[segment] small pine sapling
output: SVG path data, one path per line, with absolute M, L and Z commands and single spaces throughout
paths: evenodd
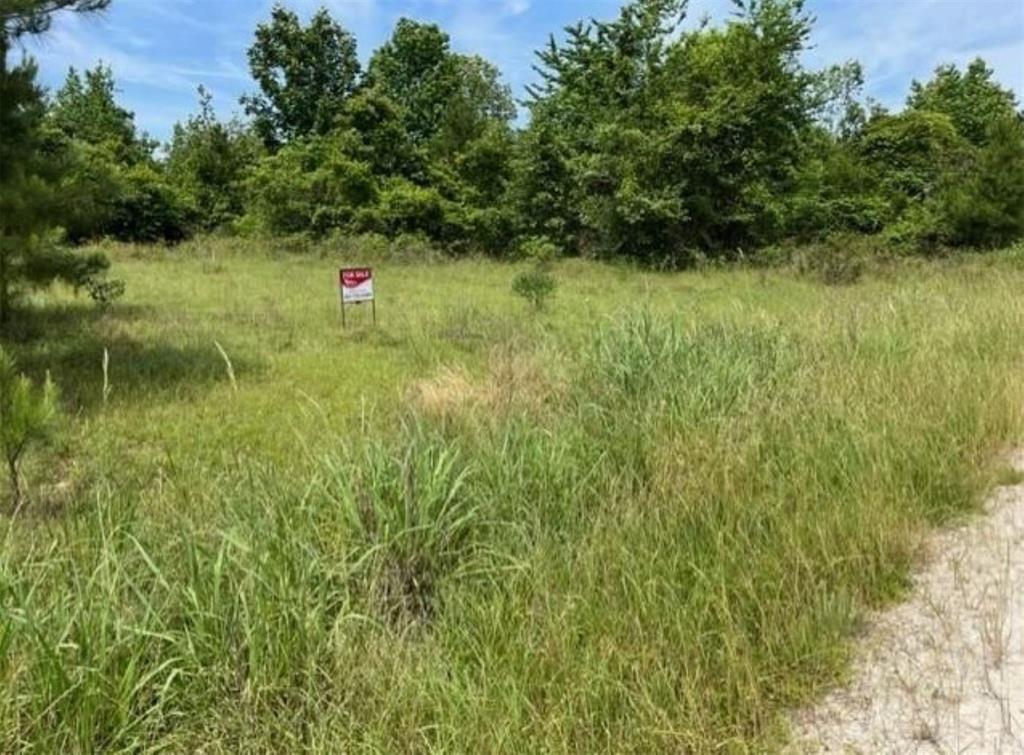
M 23 503 L 23 487 L 21 479 L 21 462 L 26 451 L 32 446 L 48 439 L 52 433 L 58 413 L 58 391 L 48 374 L 42 387 L 34 386 L 29 378 L 17 372 L 16 365 L 12 357 L 0 348 L 0 452 L 6 465 L 11 491 L 12 508 L 16 513 Z

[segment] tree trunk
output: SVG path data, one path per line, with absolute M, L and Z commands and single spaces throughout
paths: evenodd
M 5 232 L 3 218 L 0 216 L 0 334 L 5 332 L 9 316 L 10 298 L 7 263 L 6 233 Z M 9 42 L 4 31 L 0 29 L 0 96 L 7 91 L 6 81 L 7 73 L 7 64 L 6 57 L 9 46 Z M 3 183 L 5 176 L 4 166 L 0 164 L 0 191 L 3 191 Z M 3 112 L 0 112 L 0 132 L 5 125 L 2 121 Z

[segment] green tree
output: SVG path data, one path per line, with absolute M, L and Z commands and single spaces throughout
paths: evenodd
M 581 224 L 575 203 L 573 174 L 570 162 L 573 152 L 566 135 L 549 118 L 536 118 L 518 138 L 513 147 L 511 163 L 511 177 L 508 190 L 509 200 L 518 217 L 518 223 L 523 234 L 529 237 L 549 237 L 565 249 L 575 250 Z
M 354 147 L 360 160 L 372 166 L 375 173 L 380 176 L 399 176 L 422 183 L 427 181 L 427 155 L 423 149 L 414 145 L 407 131 L 398 105 L 378 89 L 366 88 L 355 94 L 347 101 L 339 120 L 339 128 L 352 131 L 358 137 Z
M 137 133 L 134 121 L 134 114 L 121 107 L 116 100 L 116 87 L 112 71 L 107 65 L 99 64 L 95 69 L 85 71 L 83 76 L 71 67 L 63 85 L 56 93 L 47 115 L 48 125 L 69 139 L 104 148 L 119 162 L 131 165 L 151 159 L 156 143 Z
M 980 58 L 975 58 L 962 73 L 953 63 L 937 67 L 932 79 L 924 84 L 914 81 L 907 102 L 908 108 L 915 111 L 942 113 L 950 118 L 958 133 L 976 147 L 984 144 L 993 126 L 1015 116 L 1018 104 L 1013 92 L 1000 86 L 993 79 L 994 71 Z
M 966 170 L 954 172 L 950 175 L 940 201 L 942 212 L 948 228 L 948 242 L 975 247 L 994 247 L 1008 244 L 1024 237 L 1024 125 L 1016 116 L 995 122 L 990 126 L 985 143 Z
M 423 24 L 403 17 L 397 23 L 389 40 L 374 53 L 368 66 L 367 83 L 397 104 L 400 109 L 407 133 L 415 144 L 423 144 L 437 134 L 445 114 L 445 105 L 454 94 L 456 87 L 455 60 L 451 53 L 448 35 L 434 24 Z
M 308 26 L 303 26 L 296 14 L 277 4 L 272 10 L 270 22 L 257 25 L 254 42 L 248 52 L 251 73 L 262 93 L 242 97 L 242 103 L 247 113 L 253 117 L 256 131 L 268 146 L 277 147 L 296 137 L 326 133 L 331 130 L 346 101 L 356 89 L 360 73 L 355 38 L 331 17 L 323 7 L 313 16 Z
M 428 147 L 441 156 L 450 157 L 460 152 L 470 142 L 479 137 L 493 124 L 508 124 L 515 116 L 515 108 L 510 89 L 501 81 L 499 70 L 478 56 L 464 56 L 450 52 L 450 37 L 436 25 L 420 23 L 404 18 L 398 21 L 390 39 L 373 54 L 368 68 L 367 83 L 399 106 L 407 133 L 414 144 Z
M 43 152 L 59 174 L 59 206 L 56 210 L 71 242 L 107 235 L 130 241 L 176 241 L 188 235 L 193 217 L 184 199 L 168 181 L 163 166 L 152 157 L 157 143 L 137 133 L 133 115 L 116 101 L 116 86 L 111 68 L 101 64 L 81 75 L 72 68 L 50 104 L 43 127 Z
M 958 133 L 950 117 L 938 112 L 909 110 L 896 115 L 882 114 L 871 119 L 855 141 L 857 150 L 862 159 L 878 171 L 883 189 L 889 194 L 891 201 L 902 204 L 909 200 L 921 200 L 933 195 L 946 171 L 963 158 L 968 145 Z
M 250 130 L 236 120 L 225 123 L 217 120 L 212 104 L 212 96 L 204 87 L 199 86 L 199 112 L 189 117 L 186 122 L 175 125 L 167 153 L 166 170 L 170 182 L 180 190 L 199 218 L 199 225 L 206 230 L 215 228 L 241 215 L 244 210 L 244 190 L 243 181 L 246 172 L 259 158 L 261 151 L 259 140 Z
M 560 162 L 565 185 L 547 194 L 559 197 L 561 217 L 545 219 L 547 226 L 571 229 L 564 241 L 576 240 L 576 249 L 606 255 L 631 255 L 651 262 L 679 264 L 698 248 L 718 254 L 773 239 L 783 228 L 785 198 L 802 157 L 801 141 L 819 105 L 812 76 L 799 64 L 811 27 L 800 0 L 765 0 L 738 5 L 741 15 L 722 29 L 700 28 L 690 33 L 676 33 L 686 5 L 682 0 L 638 0 L 623 8 L 617 20 L 570 27 L 567 39 L 540 52 L 542 84 L 532 90 L 530 131 L 547 131 L 541 142 L 563 144 L 559 161 L 547 150 L 545 166 L 526 166 L 529 175 L 552 177 Z
M 51 230 L 56 223 L 59 204 L 56 197 L 54 167 L 42 154 L 41 126 L 45 115 L 44 94 L 36 83 L 36 64 L 27 56 L 15 65 L 9 58 L 13 48 L 24 35 L 43 33 L 48 28 L 55 13 L 62 10 L 85 12 L 97 10 L 107 5 L 107 0 L 0 0 L 0 145 L 0 331 L 7 326 L 16 295 L 27 286 L 48 284 L 59 277 L 77 283 L 106 266 L 104 258 L 74 255 L 52 243 Z
M 500 71 L 492 64 L 478 56 L 455 55 L 453 61 L 453 74 L 454 84 L 451 88 L 433 144 L 436 151 L 443 156 L 452 157 L 465 151 L 470 144 L 484 136 L 489 131 L 508 130 L 511 122 L 516 116 L 516 110 L 510 87 L 501 80 Z

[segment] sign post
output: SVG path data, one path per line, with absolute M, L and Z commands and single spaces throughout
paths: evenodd
M 343 268 L 339 270 L 340 297 L 342 320 L 343 327 L 346 327 L 346 304 L 361 304 L 367 301 L 371 303 L 372 310 L 373 324 L 376 325 L 376 316 L 373 280 L 373 272 L 371 268 Z

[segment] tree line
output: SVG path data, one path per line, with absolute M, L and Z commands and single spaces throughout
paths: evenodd
M 257 27 L 247 59 L 257 90 L 241 99 L 245 116 L 222 121 L 201 86 L 197 113 L 175 126 L 169 143 L 161 146 L 137 130 L 132 114 L 117 103 L 114 72 L 104 66 L 70 74 L 52 96 L 37 86 L 32 59 L 9 60 L 20 37 L 44 31 L 56 10 L 94 11 L 110 0 L 0 0 L 2 164 L 0 179 L 0 317 L 21 282 L 63 277 L 86 282 L 102 272 L 103 260 L 70 252 L 67 246 L 97 238 L 173 242 L 205 231 L 255 235 L 416 234 L 453 253 L 514 254 L 525 246 L 556 246 L 561 253 L 632 258 L 648 264 L 682 266 L 700 257 L 730 259 L 783 241 L 810 241 L 842 233 L 863 234 L 907 252 L 1004 245 L 1024 235 L 1024 126 L 1014 94 L 998 84 L 984 61 L 938 67 L 930 81 L 913 83 L 903 109 L 894 113 L 864 99 L 862 69 L 855 61 L 811 71 L 802 61 L 814 25 L 801 0 L 736 0 L 733 18 L 721 25 L 682 30 L 688 0 L 632 0 L 613 21 L 581 21 L 537 53 L 537 83 L 518 104 L 496 67 L 481 57 L 454 52 L 448 35 L 436 25 L 402 19 L 363 68 L 354 36 L 322 8 L 306 23 L 281 4 Z M 526 126 L 517 127 L 517 106 L 527 109 Z

